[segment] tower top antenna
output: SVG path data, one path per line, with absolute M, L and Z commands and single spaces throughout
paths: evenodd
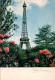
M 24 7 L 26 7 L 26 4 L 24 0 L 23 8 Z

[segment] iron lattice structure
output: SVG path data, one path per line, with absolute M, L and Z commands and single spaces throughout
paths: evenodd
M 23 18 L 22 27 L 22 31 L 20 41 L 20 48 L 24 47 L 23 46 L 24 43 L 26 45 L 26 49 L 30 49 L 31 48 L 28 36 L 27 26 L 27 22 L 26 13 L 26 7 L 27 7 L 25 3 L 24 1 L 23 8 Z

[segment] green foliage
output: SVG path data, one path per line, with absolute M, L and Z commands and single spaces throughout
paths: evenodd
M 2 45 L 0 45 L 0 48 L 2 48 L 2 52 L 0 52 L 0 67 L 49 67 L 49 64 L 51 64 L 54 61 L 50 62 L 50 60 L 53 60 L 49 58 L 49 56 L 43 54 L 43 55 L 39 55 L 39 50 L 38 51 L 37 50 L 35 52 L 32 52 L 30 50 L 23 50 L 19 48 L 18 45 L 15 44 L 11 44 L 11 43 L 4 40 L 4 41 Z M 9 47 L 9 52 L 4 51 L 4 47 Z M 35 62 L 34 59 L 36 59 L 36 58 L 39 59 L 39 63 Z M 54 56 L 53 59 L 55 58 Z M 49 58 L 49 59 L 48 58 Z
M 40 33 L 36 34 L 36 37 L 34 41 L 37 45 L 38 46 L 47 48 L 51 46 L 53 47 L 55 42 L 55 35 L 54 37 L 55 33 L 55 32 L 51 32 L 51 26 L 49 25 L 45 25 L 41 28 L 39 28 L 39 32 Z
M 11 8 L 8 12 L 7 7 L 10 5 L 12 5 L 12 0 L 1 0 L 0 3 L 0 34 L 3 33 L 1 34 L 10 33 L 11 35 L 11 30 L 13 30 L 13 31 L 17 29 L 18 27 L 14 22 L 17 18 L 15 14 L 14 14 L 12 10 L 11 12 Z
M 39 55 L 39 59 L 40 63 L 39 62 L 39 67 L 49 67 L 49 61 L 47 60 L 46 55 L 42 54 L 44 55 Z

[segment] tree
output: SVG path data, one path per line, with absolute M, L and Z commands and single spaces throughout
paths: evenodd
M 10 5 L 12 5 L 12 0 L 0 0 L 0 34 L 4 34 L 8 32 L 11 33 L 11 30 L 15 30 L 19 27 L 14 23 L 14 20 L 18 19 L 17 18 L 13 12 L 12 10 L 11 12 L 11 8 L 8 12 L 7 7 Z
M 51 32 L 51 26 L 49 25 L 45 25 L 41 28 L 39 28 L 39 32 L 40 33 L 36 34 L 36 37 L 34 41 L 38 46 L 41 46 L 46 48 L 50 47 L 50 45 L 54 46 L 53 45 L 54 40 L 55 42 L 55 36 L 54 35 L 55 33 L 53 32 Z
M 53 31 L 51 36 L 53 37 L 51 37 L 52 45 L 54 48 L 55 46 L 55 31 L 54 33 Z

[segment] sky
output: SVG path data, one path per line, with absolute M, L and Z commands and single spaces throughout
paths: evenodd
M 27 22 L 28 36 L 30 39 L 31 48 L 32 46 L 33 48 L 36 44 L 33 42 L 35 38 L 35 34 L 38 34 L 39 30 L 39 28 L 40 28 L 45 25 L 48 24 L 52 26 L 51 28 L 53 32 L 54 30 L 55 32 L 55 0 L 13 0 L 14 1 L 15 1 L 14 5 L 8 7 L 7 9 L 9 10 L 10 7 L 14 12 L 18 18 L 15 22 L 19 27 L 15 33 L 13 34 L 15 35 L 8 40 L 13 40 L 17 43 L 15 44 L 19 44 L 20 42 L 21 33 L 22 29 L 22 25 L 23 11 L 23 6 L 22 8 L 24 1 L 25 1 L 25 2 L 27 6 L 26 10 L 27 12 Z

